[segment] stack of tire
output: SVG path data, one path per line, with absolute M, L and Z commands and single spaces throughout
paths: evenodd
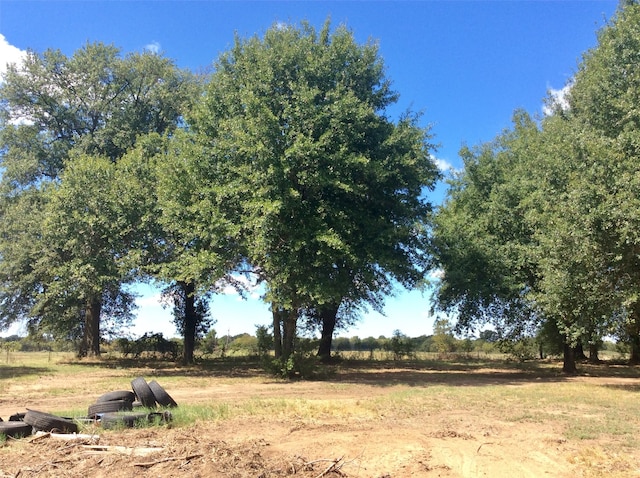
M 172 408 L 177 407 L 177 403 L 155 379 L 149 383 L 142 377 L 138 377 L 131 381 L 132 391 L 125 390 L 108 392 L 100 396 L 88 409 L 88 418 L 99 421 L 102 427 L 108 429 L 122 427 L 132 427 L 139 423 L 159 421 L 164 422 L 170 421 L 172 417 L 169 411 L 157 411 L 159 406 L 165 408 Z M 144 408 L 146 411 L 133 412 L 134 409 Z
M 169 422 L 172 418 L 171 412 L 165 409 L 177 407 L 177 403 L 156 380 L 147 383 L 143 377 L 138 377 L 131 381 L 132 391 L 114 391 L 106 393 L 97 398 L 96 402 L 89 406 L 87 418 L 95 421 L 99 421 L 103 428 L 133 427 L 140 423 Z M 40 431 L 60 433 L 77 433 L 79 429 L 77 423 L 72 418 L 66 418 L 35 410 L 29 410 L 25 413 L 19 413 L 10 417 L 7 423 L 0 418 L 0 435 L 17 438 L 30 435 L 35 431 Z M 134 412 L 134 408 L 145 411 Z
M 19 413 L 10 417 L 8 422 L 4 422 L 0 418 L 0 434 L 10 437 L 16 438 L 30 435 L 35 431 L 39 431 L 63 433 L 78 433 L 78 425 L 70 418 L 66 418 L 35 410 L 27 410 L 27 413 Z

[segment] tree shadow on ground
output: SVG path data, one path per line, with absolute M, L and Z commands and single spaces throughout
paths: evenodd
M 261 377 L 270 378 L 269 374 L 264 370 L 258 357 L 242 356 L 240 357 L 224 357 L 212 359 L 200 359 L 195 364 L 187 365 L 169 360 L 151 357 L 137 358 L 110 357 L 99 359 L 80 359 L 61 363 L 65 363 L 103 369 L 126 369 L 140 375 L 149 375 L 171 377 L 179 376 L 196 377 L 222 377 L 226 378 L 237 377 Z
M 616 363 L 580 364 L 578 374 L 572 375 L 563 374 L 561 361 L 534 361 L 520 362 L 500 360 L 465 359 L 449 360 L 416 360 L 341 360 L 329 365 L 320 365 L 309 381 L 316 381 L 370 385 L 379 387 L 444 385 L 461 386 L 522 385 L 526 384 L 562 382 L 580 377 L 623 378 L 640 378 L 640 368 Z M 128 369 L 135 375 L 161 377 L 181 377 L 260 378 L 267 382 L 284 382 L 266 371 L 259 357 L 233 356 L 201 359 L 195 365 L 184 365 L 170 361 L 151 358 L 112 358 L 72 361 L 68 363 L 100 368 Z
M 640 383 L 633 383 L 621 384 L 617 383 L 615 384 L 609 383 L 607 384 L 602 384 L 601 386 L 606 388 L 630 392 L 640 392 Z
M 567 378 L 564 375 L 550 368 L 543 368 L 532 365 L 501 361 L 457 361 L 453 362 L 437 361 L 391 361 L 370 362 L 365 366 L 350 362 L 341 367 L 336 376 L 341 383 L 355 383 L 373 385 L 383 387 L 389 387 L 401 385 L 414 386 L 446 385 L 451 386 L 482 386 L 544 381 L 561 381 Z
M 36 375 L 41 375 L 51 373 L 51 369 L 44 367 L 20 366 L 6 365 L 2 365 L 0 368 L 0 380 L 17 378 L 25 376 Z
M 350 362 L 345 365 L 338 375 L 340 382 L 361 383 L 382 386 L 393 386 L 398 385 L 421 386 L 437 385 L 466 386 L 516 385 L 561 382 L 588 377 L 607 378 L 623 378 L 640 379 L 640 368 L 612 362 L 604 362 L 597 364 L 579 364 L 577 374 L 566 374 L 562 372 L 562 362 L 555 360 L 516 362 L 500 360 L 471 360 L 445 361 L 382 361 L 375 363 L 370 362 L 363 366 Z

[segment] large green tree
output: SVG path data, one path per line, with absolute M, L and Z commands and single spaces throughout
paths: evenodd
M 638 213 L 640 193 L 640 112 L 637 105 L 640 98 L 640 6 L 635 2 L 625 2 L 609 24 L 598 34 L 598 45 L 585 54 L 571 85 L 567 109 L 557 108 L 555 118 L 547 122 L 547 134 L 555 148 L 552 164 L 557 176 L 565 179 L 563 192 L 545 200 L 547 233 L 542 240 L 545 273 L 544 302 L 557 308 L 565 300 L 572 302 L 566 309 L 583 317 L 578 323 L 585 327 L 609 331 L 613 320 L 622 321 L 621 327 L 632 346 L 631 361 L 640 362 L 640 223 Z
M 609 193 L 594 181 L 588 171 L 594 166 L 584 159 L 593 154 L 597 155 L 594 142 L 590 141 L 590 146 L 585 148 L 583 132 L 573 131 L 574 126 L 560 114 L 545 119 L 543 135 L 545 139 L 536 158 L 536 176 L 543 178 L 538 188 L 532 195 L 532 200 L 537 206 L 530 216 L 530 222 L 535 231 L 539 277 L 537 289 L 530 294 L 536 305 L 544 314 L 555 319 L 557 329 L 564 339 L 565 355 L 564 371 L 575 372 L 574 348 L 589 344 L 592 356 L 597 357 L 597 345 L 603 335 L 611 332 L 612 320 L 619 306 L 611 279 L 611 256 L 605 253 L 601 246 L 606 231 L 602 228 L 603 220 L 608 214 L 606 202 L 601 199 Z
M 79 353 L 83 355 L 100 350 L 100 323 L 108 319 L 128 323 L 132 317 L 134 298 L 122 285 L 134 281 L 134 269 L 127 259 L 128 251 L 137 240 L 139 232 L 138 203 L 132 195 L 131 184 L 112 161 L 105 157 L 83 156 L 69 161 L 57 182 L 51 184 L 44 192 L 46 202 L 44 220 L 40 226 L 41 236 L 38 241 L 41 250 L 35 261 L 34 276 L 44 286 L 34 297 L 34 307 L 29 311 L 30 319 L 38 319 L 38 328 L 54 333 L 81 338 Z M 108 304 L 115 305 L 109 311 Z
M 424 195 L 439 175 L 431 158 L 428 129 L 418 126 L 419 117 L 409 114 L 394 123 L 386 114 L 386 108 L 397 101 L 375 44 L 358 45 L 350 31 L 342 27 L 332 32 L 328 21 L 319 32 L 309 25 L 274 25 L 262 38 L 236 39 L 235 45 L 220 57 L 203 101 L 191 124 L 206 142 L 210 152 L 206 162 L 198 165 L 204 177 L 215 175 L 208 198 L 220 221 L 236 224 L 235 237 L 248 263 L 267 287 L 266 299 L 272 306 L 277 354 L 285 358 L 292 352 L 298 317 L 304 309 L 328 310 L 334 315 L 344 301 L 359 303 L 389 291 L 393 278 L 410 287 L 422 277 L 426 263 L 424 246 L 431 207 Z
M 159 141 L 157 150 L 149 157 L 149 149 L 140 148 L 139 152 L 152 166 L 141 179 L 146 183 L 145 187 L 156 200 L 151 205 L 155 223 L 153 241 L 153 252 L 143 264 L 144 273 L 166 285 L 163 294 L 173 305 L 174 321 L 184 340 L 184 362 L 192 364 L 197 337 L 204 336 L 211 324 L 208 303 L 210 296 L 224 286 L 238 283 L 232 275 L 242 258 L 234 238 L 238 226 L 223 219 L 216 211 L 211 202 L 216 196 L 208 191 L 213 187 L 218 187 L 216 171 L 202 171 L 198 167 L 207 155 L 203 146 L 190 132 L 181 130 Z
M 609 275 L 607 258 L 599 255 L 595 237 L 600 233 L 597 224 L 606 210 L 601 208 L 598 195 L 584 189 L 577 191 L 578 184 L 589 185 L 589 180 L 579 166 L 583 151 L 570 126 L 561 115 L 544 118 L 539 124 L 524 113 L 517 113 L 512 129 L 504 132 L 494 142 L 473 150 L 462 150 L 466 168 L 453 180 L 448 199 L 439 211 L 435 222 L 433 244 L 435 257 L 443 272 L 436 294 L 437 307 L 457 315 L 458 327 L 467 329 L 491 323 L 501 335 L 514 338 L 533 334 L 536 328 L 546 322 L 545 329 L 559 332 L 564 344 L 564 372 L 576 372 L 574 348 L 584 341 L 594 345 L 610 328 L 615 305 Z
M 108 207 L 122 198 L 105 199 L 122 192 L 99 174 L 92 178 L 89 166 L 95 165 L 108 176 L 107 163 L 115 163 L 132 148 L 140 135 L 174 130 L 180 121 L 186 104 L 192 99 L 192 76 L 177 69 L 169 59 L 149 53 L 121 56 L 118 48 L 97 43 L 88 44 L 69 57 L 56 50 L 48 50 L 42 54 L 30 51 L 22 64 L 9 67 L 0 90 L 0 134 L 2 179 L 0 185 L 2 219 L 0 229 L 0 315 L 5 326 L 18 319 L 29 319 L 33 323 L 71 323 L 57 320 L 59 301 L 43 300 L 43 296 L 66 285 L 72 289 L 58 291 L 55 295 L 82 301 L 69 310 L 83 326 L 82 353 L 99 354 L 100 320 L 108 311 L 113 316 L 128 317 L 130 300 L 121 300 L 120 284 L 128 279 L 121 267 L 127 244 L 112 244 L 118 238 L 130 237 L 116 230 L 111 239 L 93 233 L 91 221 L 103 222 L 108 220 Z M 97 257 L 105 259 L 111 253 L 111 264 L 106 268 L 111 272 L 90 272 Z M 57 265 L 56 274 L 36 266 L 43 258 L 42 251 L 48 251 L 50 263 Z M 53 222 L 48 230 L 50 218 L 64 219 L 64 226 L 57 232 Z M 128 233 L 140 225 L 115 223 Z M 71 201 L 77 192 L 88 202 Z M 20 214 L 29 204 L 31 213 L 23 218 Z M 79 166 L 66 175 L 65 170 L 77 162 Z M 75 281 L 87 287 L 79 294 Z M 64 231 L 84 237 L 64 237 Z M 69 204 L 55 198 L 69 197 Z M 116 278 L 116 269 L 125 275 Z
M 537 189 L 537 179 L 529 167 L 540 143 L 540 131 L 535 121 L 524 112 L 518 112 L 514 117 L 512 129 L 505 131 L 492 142 L 473 149 L 464 147 L 460 152 L 464 163 L 464 170 L 451 179 L 447 198 L 436 214 L 431 245 L 436 265 L 441 269 L 441 277 L 436 290 L 435 300 L 438 308 L 457 315 L 457 328 L 472 329 L 490 323 L 504 336 L 518 336 L 536 324 L 540 318 L 526 293 L 536 288 L 538 279 L 534 243 L 534 230 L 530 225 L 527 217 L 531 209 L 530 194 Z
M 551 115 L 538 123 L 517 121 L 512 131 L 500 136 L 496 144 L 481 149 L 465 162 L 465 172 L 454 182 L 450 199 L 438 214 L 434 243 L 437 257 L 445 272 L 437 297 L 440 305 L 458 313 L 464 325 L 470 318 L 494 318 L 506 310 L 511 315 L 522 303 L 536 318 L 553 322 L 551 327 L 562 335 L 565 345 L 563 369 L 568 373 L 576 370 L 573 347 L 586 339 L 594 349 L 601 336 L 612 331 L 619 321 L 634 345 L 631 360 L 640 359 L 638 281 L 639 252 L 638 189 L 639 117 L 637 107 L 640 89 L 640 6 L 632 2 L 623 5 L 611 23 L 600 32 L 598 46 L 586 54 L 571 85 L 567 106 L 555 104 Z M 515 315 L 515 325 L 523 324 L 522 318 Z

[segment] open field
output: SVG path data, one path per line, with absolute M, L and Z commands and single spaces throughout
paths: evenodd
M 581 365 L 581 374 L 569 377 L 560 374 L 560 364 L 550 362 L 521 364 L 490 360 L 444 361 L 345 361 L 326 370 L 322 379 L 294 382 L 276 380 L 262 372 L 256 360 L 221 359 L 193 367 L 178 367 L 170 363 L 120 360 L 78 361 L 64 354 L 12 354 L 0 357 L 0 418 L 29 408 L 69 416 L 82 416 L 98 395 L 111 390 L 130 389 L 130 381 L 137 376 L 158 380 L 179 404 L 170 427 L 106 431 L 86 426 L 84 432 L 100 434 L 100 444 L 163 448 L 148 457 L 136 457 L 45 440 L 7 440 L 0 448 L 0 477 L 63 476 L 127 477 L 131 476 L 276 477 L 284 476 L 321 477 L 514 477 L 623 477 L 640 476 L 640 369 L 615 364 Z

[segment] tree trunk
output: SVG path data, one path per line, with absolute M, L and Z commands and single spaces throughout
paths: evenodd
M 574 348 L 574 356 L 576 361 L 583 361 L 587 360 L 587 357 L 584 352 L 583 344 L 581 340 L 580 339 Z
M 100 321 L 102 302 L 96 298 L 89 301 L 86 307 L 84 317 L 84 332 L 79 356 L 100 356 Z
M 294 345 L 297 328 L 297 312 L 294 310 L 286 310 L 283 314 L 283 318 L 282 327 L 283 331 L 282 336 L 282 359 L 284 363 L 294 352 Z
M 272 304 L 273 329 L 274 343 L 274 354 L 276 359 L 280 359 L 283 353 L 282 342 L 282 330 L 281 325 L 283 321 L 282 318 L 282 310 L 274 304 Z
M 576 364 L 574 349 L 571 345 L 565 342 L 563 349 L 564 354 L 563 372 L 569 374 L 573 374 L 577 373 L 577 369 Z
M 595 364 L 600 363 L 600 360 L 598 355 L 599 349 L 598 341 L 594 341 L 589 343 L 589 362 Z
M 625 326 L 625 331 L 629 338 L 630 353 L 629 362 L 630 365 L 636 365 L 640 364 L 640 303 L 636 302 L 631 310 L 631 315 L 628 322 Z
M 637 332 L 633 335 L 630 335 L 630 341 L 629 339 L 630 348 L 630 352 L 629 365 L 636 365 L 640 364 L 640 336 Z
M 323 363 L 328 363 L 331 358 L 331 351 L 332 339 L 336 323 L 336 318 L 339 306 L 331 304 L 332 305 L 327 305 L 319 309 L 319 314 L 322 324 L 321 336 L 317 355 Z
M 195 284 L 191 281 L 189 282 L 179 282 L 179 287 L 181 288 L 184 295 L 184 337 L 184 349 L 183 362 L 186 364 L 193 364 L 194 360 L 194 355 L 196 336 L 196 331 L 198 318 L 196 313 L 195 304 Z

